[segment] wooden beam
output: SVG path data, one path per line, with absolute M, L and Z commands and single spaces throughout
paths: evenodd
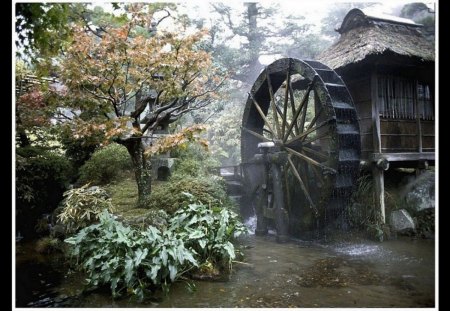
M 406 161 L 423 161 L 427 160 L 434 161 L 435 159 L 435 152 L 420 152 L 422 153 L 414 152 L 405 152 L 401 153 L 372 153 L 369 160 L 375 162 L 376 162 L 380 159 L 384 158 L 388 160 L 389 162 Z

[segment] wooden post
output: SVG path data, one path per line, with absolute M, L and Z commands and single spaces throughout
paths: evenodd
M 373 169 L 372 170 L 374 180 L 375 202 L 375 207 L 379 207 L 381 218 L 382 223 L 385 224 L 386 220 L 385 213 L 385 206 L 384 185 L 384 171 L 376 166 L 374 165 Z
M 373 140 L 373 153 L 381 153 L 381 144 L 380 121 L 379 115 L 378 98 L 378 90 L 377 75 L 375 70 L 371 76 L 371 94 L 372 114 L 372 118 Z
M 419 86 L 417 79 L 415 84 L 414 99 L 414 107 L 416 114 L 417 133 L 418 141 L 418 151 L 419 153 L 422 152 L 422 132 L 420 115 L 419 106 L 418 86 Z
M 378 85 L 376 68 L 375 67 L 371 77 L 371 93 L 372 115 L 373 143 L 373 152 L 376 153 L 381 154 L 381 135 L 380 122 L 378 102 Z M 385 211 L 384 188 L 384 174 L 383 170 L 378 167 L 374 164 L 372 170 L 373 177 L 374 181 L 374 185 L 375 207 L 379 209 L 381 216 L 381 220 L 384 225 L 385 221 Z

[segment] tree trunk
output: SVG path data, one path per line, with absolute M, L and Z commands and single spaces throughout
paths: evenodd
M 27 135 L 24 131 L 18 131 L 19 139 L 20 143 L 20 147 L 26 147 L 30 145 L 30 143 L 29 139 Z
M 138 188 L 138 206 L 144 203 L 151 193 L 151 164 L 150 160 L 145 158 L 144 153 L 144 146 L 141 139 L 135 137 L 122 143 L 127 149 L 131 157 L 134 168 L 135 176 Z

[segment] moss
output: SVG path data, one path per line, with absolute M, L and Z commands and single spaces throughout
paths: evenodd
M 143 229 L 151 225 L 161 230 L 167 227 L 168 214 L 161 210 L 149 209 L 137 208 L 124 211 L 117 215 L 119 220 L 128 225 L 135 227 L 141 228 Z
M 112 203 L 117 213 L 121 213 L 121 212 L 135 208 L 138 196 L 137 184 L 134 178 L 130 174 L 121 180 L 110 184 L 106 186 L 106 188 L 111 198 Z
M 171 214 L 175 212 L 180 207 L 190 203 L 190 198 L 183 193 L 189 193 L 195 196 L 197 200 L 206 205 L 215 206 L 219 205 L 231 206 L 232 204 L 226 193 L 224 184 L 222 178 L 210 176 L 198 178 L 185 176 L 185 178 L 173 180 L 155 186 L 149 199 L 146 203 L 145 206 L 150 209 L 162 209 Z

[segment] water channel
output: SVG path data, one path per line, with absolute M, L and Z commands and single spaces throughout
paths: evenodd
M 283 244 L 276 243 L 274 235 L 259 237 L 250 234 L 240 240 L 244 257 L 243 262 L 238 262 L 233 265 L 233 273 L 224 281 L 188 281 L 180 281 L 172 285 L 167 296 L 162 293 L 156 293 L 155 297 L 139 303 L 129 298 L 113 300 L 107 290 L 83 292 L 83 276 L 78 273 L 67 274 L 67 266 L 63 265 L 64 258 L 55 256 L 44 256 L 33 253 L 31 246 L 21 245 L 16 258 L 16 307 L 25 307 L 194 307 L 355 307 L 435 307 L 435 240 L 423 239 L 401 238 L 380 243 L 355 237 L 348 237 L 342 241 L 309 241 L 293 240 Z

